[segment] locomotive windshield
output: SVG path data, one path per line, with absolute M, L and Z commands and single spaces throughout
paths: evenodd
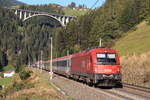
M 116 54 L 112 53 L 97 53 L 97 63 L 101 65 L 115 65 L 116 63 Z

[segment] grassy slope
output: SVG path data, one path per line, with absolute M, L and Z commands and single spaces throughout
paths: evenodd
M 0 96 L 3 95 L 7 97 L 3 99 L 10 100 L 63 100 L 59 93 L 59 92 L 56 91 L 54 87 L 53 87 L 49 81 L 49 79 L 47 77 L 49 77 L 48 74 L 45 78 L 45 73 L 44 75 L 38 71 L 33 69 L 32 72 L 33 70 L 33 72 L 29 78 L 25 80 L 21 80 L 18 74 L 17 73 L 15 77 L 13 77 L 13 81 L 9 82 L 8 86 L 1 91 L 0 89 Z M 6 84 L 1 82 L 0 82 L 0 84 Z M 9 79 L 5 80 L 8 81 L 8 80 Z M 15 86 L 13 85 L 16 84 Z M 1 96 L 0 99 L 1 100 Z
M 87 13 L 87 11 L 81 11 L 69 9 L 64 9 L 64 11 L 65 15 L 70 16 L 81 16 Z
M 7 78 L 1 78 L 0 81 L 0 85 L 7 85 L 11 83 L 13 79 L 14 78 L 11 77 Z M 3 68 L 3 72 L 0 72 L 0 74 L 4 73 L 5 72 L 12 71 L 10 70 L 15 70 L 13 66 L 9 64 L 10 65 L 8 65 Z
M 3 68 L 3 72 L 12 71 L 10 70 L 15 70 L 15 68 L 10 64 L 9 64 Z
M 123 55 L 138 53 L 138 54 L 141 53 L 145 52 L 150 50 L 150 25 L 149 25 L 145 22 L 140 23 L 138 26 L 137 24 L 137 29 L 135 31 L 131 31 L 126 34 L 126 36 L 125 36 L 116 42 L 115 46 L 113 48 L 117 49 L 119 51 L 120 55 L 125 56 Z
M 136 26 L 137 28 L 134 32 L 133 30 L 125 34 L 125 36 L 116 42 L 116 44 L 113 48 L 117 49 L 121 55 L 122 75 L 122 81 L 126 83 L 142 86 L 146 87 L 150 87 L 150 69 L 148 68 L 150 65 L 149 59 L 150 57 L 150 25 L 149 25 L 145 22 L 143 22 Z
M 13 79 L 12 78 L 12 77 L 8 78 L 1 78 L 0 81 L 0 85 L 7 85 L 11 83 Z

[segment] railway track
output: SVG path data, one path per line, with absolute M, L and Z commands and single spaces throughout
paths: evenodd
M 130 88 L 141 91 L 145 92 L 150 93 L 150 88 L 138 86 L 137 85 L 133 85 L 125 83 L 123 83 L 123 86 L 129 88 Z
M 117 99 L 118 98 L 125 100 L 150 100 L 150 96 L 149 98 L 148 94 L 142 95 L 144 94 L 136 93 L 136 91 L 132 91 L 132 92 L 125 89 L 112 89 L 108 90 L 103 90 L 106 92 L 112 94 L 110 95 L 115 95 Z
M 108 89 L 104 90 L 106 89 L 101 89 L 101 88 L 99 89 L 107 93 L 109 93 L 110 96 L 115 96 L 115 98 L 119 98 L 121 100 L 121 99 L 124 100 L 150 100 L 150 88 L 143 87 L 129 84 L 125 83 L 123 83 L 123 88 L 116 88 Z
M 131 85 L 127 84 L 129 85 L 126 84 L 126 86 L 125 84 L 123 88 L 109 88 L 111 89 L 106 88 L 106 89 L 99 87 L 92 87 L 88 86 L 85 84 L 84 85 L 85 86 L 87 86 L 87 88 L 90 88 L 90 90 L 95 91 L 100 94 L 105 94 L 103 95 L 110 96 L 112 98 L 116 98 L 113 100 L 150 100 L 150 91 L 149 93 L 150 89 L 149 88 L 145 88 Z M 61 79 L 67 80 L 69 83 L 69 81 L 73 81 L 73 80 L 70 80 L 61 76 L 57 76 L 57 77 L 61 77 Z M 84 84 L 82 83 L 79 84 L 83 84 L 82 85 Z M 75 81 L 73 82 L 77 82 L 76 81 Z M 78 82 L 76 83 L 80 83 Z
M 115 98 L 121 100 L 150 100 L 150 88 L 149 88 L 138 86 L 127 84 L 124 83 L 123 86 L 125 87 L 121 88 L 114 88 L 108 89 L 98 88 L 100 87 L 95 88 L 97 92 L 103 91 L 103 93 L 107 95 Z
M 87 85 L 77 81 L 71 80 L 62 76 L 56 75 L 55 74 L 55 78 L 53 78 L 52 82 L 58 87 L 66 94 L 72 97 L 73 99 L 78 100 L 91 100 L 92 97 L 93 99 L 94 100 L 150 100 L 150 89 L 138 86 L 127 84 L 123 83 L 124 87 L 122 88 L 115 88 L 105 89 L 98 87 L 91 87 Z
M 138 98 L 137 99 L 141 98 L 139 99 L 141 100 L 150 100 L 150 88 L 143 87 L 129 84 L 124 83 L 123 85 L 125 86 L 121 89 L 118 89 L 118 91 L 121 91 L 132 94 L 133 95 Z
M 97 92 L 102 93 L 106 95 L 111 96 L 113 98 L 115 98 L 119 100 L 150 100 L 150 89 L 148 88 L 138 86 L 127 84 L 124 83 L 123 85 L 125 86 L 122 88 L 117 88 L 105 89 L 97 87 L 96 88 L 90 87 L 92 88 L 97 91 Z

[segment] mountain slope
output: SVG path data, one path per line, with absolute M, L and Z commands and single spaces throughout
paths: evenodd
M 145 22 L 143 22 L 136 26 L 136 30 L 134 31 L 130 31 L 125 35 L 127 36 L 125 36 L 116 42 L 115 46 L 113 48 L 117 49 L 120 53 L 122 55 L 124 55 L 136 53 L 142 53 L 150 50 L 150 25 L 146 24 L 148 23 L 144 21 Z
M 82 9 L 76 8 L 78 9 L 73 9 L 65 7 L 64 6 L 63 10 L 65 14 L 65 15 L 70 16 L 81 16 L 86 14 L 89 10 L 85 8 L 84 10 L 84 8 Z
M 15 0 L 0 0 L 0 6 L 11 6 L 15 5 L 24 4 L 22 2 Z

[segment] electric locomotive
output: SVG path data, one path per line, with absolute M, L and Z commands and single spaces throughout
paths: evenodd
M 76 78 L 76 77 L 82 80 L 84 80 L 90 84 L 92 84 L 100 86 L 113 86 L 120 85 L 121 87 L 121 68 L 120 64 L 119 57 L 116 50 L 111 49 L 107 48 L 94 48 L 96 49 L 92 49 L 84 51 L 83 52 L 72 55 L 71 64 L 71 72 L 72 76 Z

